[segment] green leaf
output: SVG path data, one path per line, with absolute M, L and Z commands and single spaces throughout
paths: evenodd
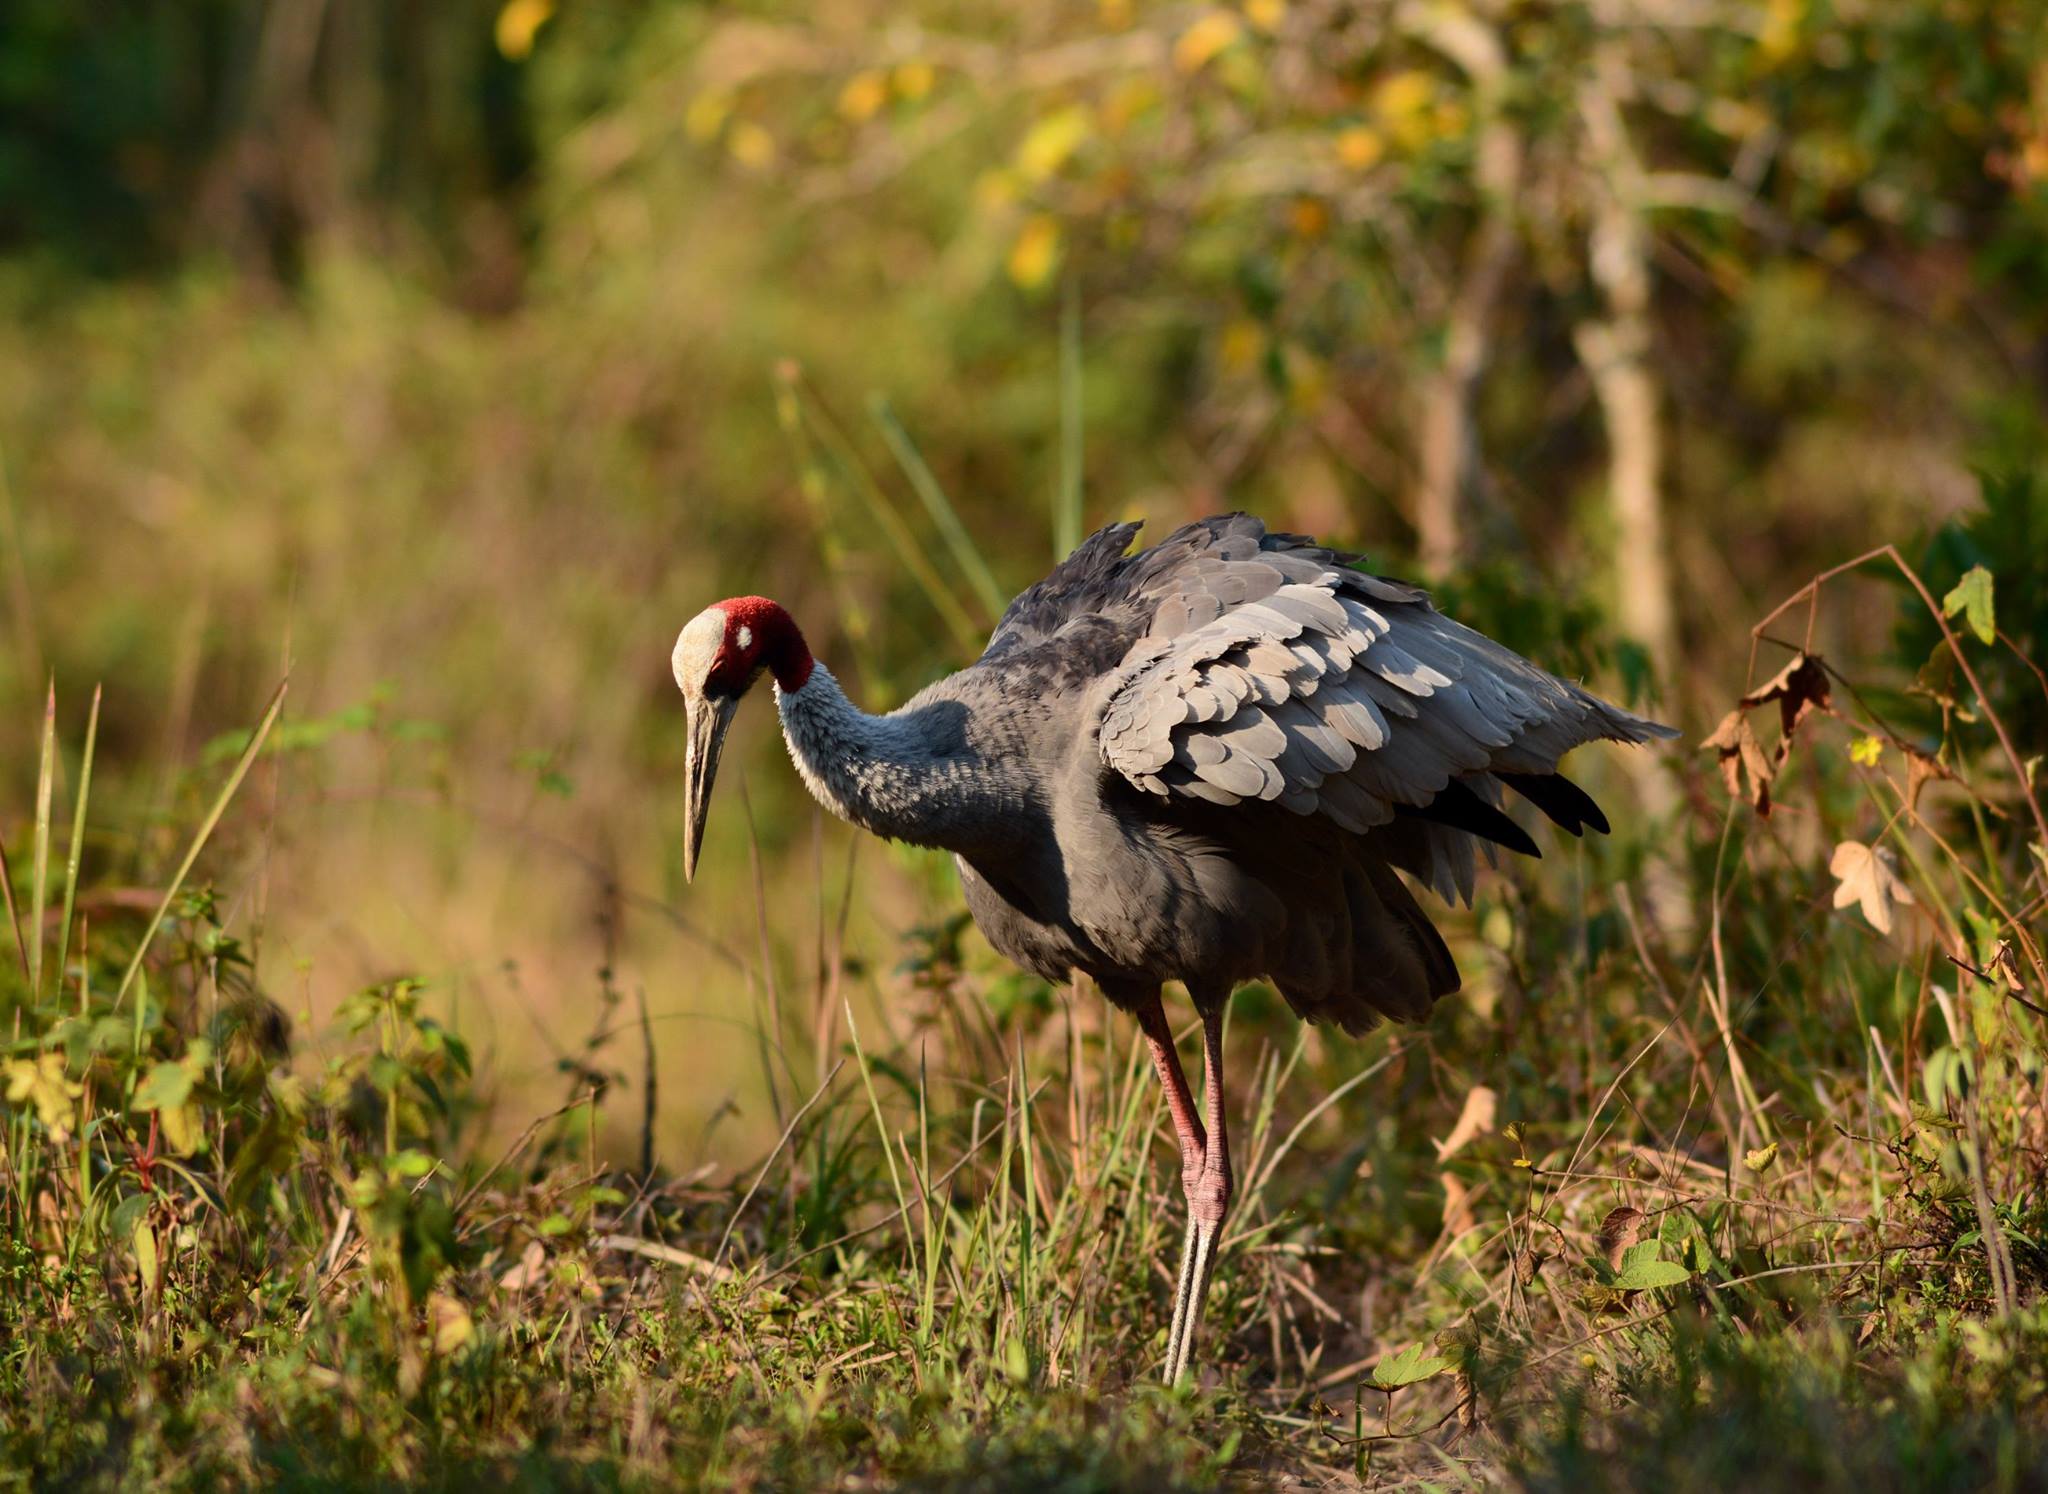
M 1702 1231 L 1696 1230 L 1685 1239 L 1681 1250 L 1682 1264 L 1695 1274 L 1719 1269 L 1720 1263 Z
M 1431 1353 L 1427 1345 L 1415 1344 L 1395 1355 L 1383 1358 L 1373 1370 L 1372 1383 L 1377 1388 L 1390 1391 L 1427 1380 L 1454 1368 L 1455 1360 Z
M 392 1156 L 387 1166 L 394 1177 L 416 1178 L 425 1176 L 433 1171 L 437 1163 L 434 1158 L 418 1150 L 407 1148 Z
M 141 1282 L 146 1293 L 154 1295 L 160 1285 L 160 1261 L 154 1229 L 144 1218 L 136 1224 L 131 1240 Z
M 196 1107 L 188 1103 L 179 1105 L 161 1107 L 158 1112 L 163 1138 L 170 1151 L 179 1156 L 189 1156 L 204 1149 L 206 1138 L 201 1119 Z
M 1943 599 L 1943 613 L 1950 618 L 1962 613 L 1968 625 L 1982 643 L 1989 645 L 1996 641 L 1994 582 L 1992 574 L 1982 564 L 1970 568 L 1956 585 Z
M 148 1195 L 141 1193 L 133 1193 L 125 1196 L 115 1205 L 108 1216 L 107 1228 L 109 1235 L 116 1239 L 132 1237 L 137 1225 L 143 1218 L 149 1203 Z
M 135 1091 L 132 1103 L 134 1109 L 143 1111 L 172 1109 L 184 1104 L 191 1095 L 195 1076 L 183 1061 L 164 1061 L 156 1064 Z
M 1944 1045 L 1929 1054 L 1923 1062 L 1921 1077 L 1928 1108 L 1938 1114 L 1945 1113 L 1947 1100 L 1952 1096 L 1960 1100 L 1968 1094 L 1972 1075 L 1967 1057 L 1952 1046 Z
M 1684 1264 L 1658 1259 L 1659 1242 L 1655 1238 L 1639 1242 L 1625 1253 L 1610 1285 L 1618 1290 L 1639 1291 L 1679 1285 L 1690 1279 L 1692 1273 Z

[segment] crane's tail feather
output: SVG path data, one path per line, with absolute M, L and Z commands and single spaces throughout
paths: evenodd
M 1364 1034 L 1385 1019 L 1413 1022 L 1424 1020 L 1437 1000 L 1458 990 L 1462 979 L 1444 939 L 1396 871 L 1382 863 L 1366 862 L 1354 866 L 1345 882 L 1352 913 L 1348 977 L 1333 982 L 1334 988 L 1314 989 L 1320 981 L 1281 980 L 1282 994 L 1299 1016 L 1312 1023 L 1331 1022 L 1353 1037 Z
M 1610 824 L 1597 802 L 1577 784 L 1559 773 L 1539 774 L 1498 772 L 1495 776 L 1538 809 L 1553 822 L 1578 837 L 1589 827 L 1602 835 L 1610 832 Z

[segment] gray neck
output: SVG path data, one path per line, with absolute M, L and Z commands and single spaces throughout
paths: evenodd
M 833 814 L 880 836 L 971 855 L 999 845 L 1007 828 L 1018 824 L 1026 796 L 1012 763 L 985 758 L 970 744 L 965 707 L 955 700 L 919 698 L 897 712 L 875 717 L 855 708 L 824 665 L 815 663 L 804 685 L 790 692 L 775 688 L 787 748 L 812 795 Z

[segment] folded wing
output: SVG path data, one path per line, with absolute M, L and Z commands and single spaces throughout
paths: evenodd
M 1555 772 L 1561 755 L 1596 738 L 1635 743 L 1675 733 L 1601 700 L 1436 611 L 1421 589 L 1352 569 L 1349 558 L 1236 516 L 1204 525 L 1212 542 L 1178 545 L 1172 565 L 1144 578 L 1143 590 L 1156 600 L 1147 627 L 1123 656 L 1104 707 L 1099 738 L 1104 762 L 1145 793 L 1230 806 L 1268 803 L 1360 833 L 1382 831 L 1400 863 L 1444 894 L 1471 897 L 1473 838 L 1529 851 L 1527 837 L 1499 810 L 1504 783 L 1573 833 L 1607 824 L 1593 800 Z

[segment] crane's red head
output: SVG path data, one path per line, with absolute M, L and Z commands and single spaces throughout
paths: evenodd
M 784 608 L 766 597 L 744 596 L 723 600 L 698 615 L 680 634 L 671 659 L 677 685 L 686 694 L 742 696 L 764 668 L 771 672 L 784 691 L 800 689 L 809 677 L 814 660 L 799 630 Z
M 799 630 L 782 606 L 761 596 L 730 598 L 704 610 L 681 631 L 672 654 L 673 675 L 686 703 L 688 734 L 685 876 L 692 879 L 706 821 L 709 799 L 724 738 L 740 700 L 764 670 L 772 673 L 781 691 L 801 690 L 812 674 L 813 658 Z

